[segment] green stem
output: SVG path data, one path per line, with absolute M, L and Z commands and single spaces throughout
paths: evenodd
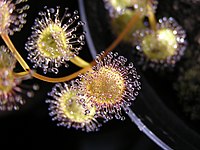
M 90 66 L 90 63 L 89 63 L 77 56 L 73 57 L 75 58 L 70 59 L 71 62 L 78 66 L 82 68 Z
M 36 72 L 34 72 L 33 71 L 32 76 L 40 80 L 47 82 L 55 83 L 59 82 L 63 82 L 71 80 L 74 78 L 75 78 L 80 74 L 90 70 L 92 66 L 96 64 L 95 61 L 95 60 L 90 63 L 87 62 L 81 59 L 81 58 L 77 56 L 74 58 L 70 60 L 78 66 L 83 68 L 80 70 L 70 75 L 64 77 L 58 78 L 52 78 L 41 75 Z M 26 75 L 30 72 L 30 68 L 18 52 L 12 43 L 8 35 L 4 34 L 1 35 L 2 38 L 5 42 L 8 47 L 15 56 L 16 58 L 24 69 L 25 71 L 26 72 L 16 73 L 16 75 L 21 76 Z M 140 13 L 136 13 L 130 20 L 127 25 L 121 33 L 113 43 L 105 50 L 105 54 L 107 54 L 114 49 L 128 33 L 138 20 L 140 16 Z
M 149 22 L 152 30 L 155 31 L 157 30 L 157 23 L 155 15 L 152 7 L 152 3 L 151 0 L 148 0 L 147 8 L 148 12 L 147 11 L 148 14 Z

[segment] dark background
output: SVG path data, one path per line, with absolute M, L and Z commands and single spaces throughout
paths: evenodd
M 103 125 L 99 132 L 87 133 L 78 130 L 72 129 L 68 129 L 64 127 L 57 127 L 56 122 L 52 122 L 48 114 L 48 104 L 45 104 L 45 99 L 47 99 L 47 92 L 51 91 L 51 89 L 54 84 L 43 82 L 36 79 L 26 82 L 22 83 L 32 85 L 30 84 L 36 83 L 40 85 L 40 90 L 36 92 L 34 98 L 28 98 L 26 104 L 21 107 L 19 111 L 7 112 L 0 112 L 0 150 L 19 149 L 28 149 L 28 150 L 45 148 L 46 149 L 57 149 L 86 150 L 128 150 L 145 149 L 151 150 L 159 149 L 156 145 L 143 134 L 137 128 L 128 118 L 124 121 L 113 120 Z M 37 15 L 39 11 L 44 10 L 43 7 L 46 6 L 55 8 L 55 6 L 61 6 L 61 12 L 63 12 L 65 7 L 69 7 L 71 12 L 78 9 L 78 5 L 77 1 L 73 0 L 43 0 L 37 1 L 33 0 L 29 0 L 30 9 L 27 12 L 27 22 L 23 28 L 20 32 L 14 34 L 11 38 L 14 44 L 24 59 L 27 57 L 27 53 L 24 48 L 24 45 L 28 38 L 31 34 L 31 28 Z M 67 75 L 79 69 L 79 68 L 70 63 L 70 67 L 66 69 L 63 67 L 61 73 L 57 76 Z M 87 45 L 85 45 L 79 56 L 88 61 L 91 61 L 92 59 L 88 50 Z M 16 72 L 22 70 L 19 64 L 17 64 Z M 42 72 L 39 68 L 38 72 Z M 27 61 L 30 66 L 32 65 Z M 55 76 L 50 74 L 49 76 Z

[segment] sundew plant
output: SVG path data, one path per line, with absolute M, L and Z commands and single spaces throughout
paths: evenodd
M 171 17 L 163 17 L 157 21 L 155 15 L 158 1 L 154 0 L 126 0 L 103 0 L 105 8 L 109 12 L 112 25 L 117 38 L 109 47 L 96 56 L 96 59 L 91 62 L 87 62 L 78 56 L 80 52 L 85 50 L 84 47 L 86 35 L 83 29 L 84 23 L 81 19 L 77 10 L 70 10 L 70 8 L 64 8 L 61 6 L 50 7 L 45 6 L 39 13 L 33 24 L 31 33 L 26 42 L 24 48 L 28 58 L 23 58 L 15 47 L 10 38 L 16 32 L 20 32 L 22 28 L 26 25 L 26 18 L 28 14 L 28 9 L 32 6 L 27 5 L 27 0 L 0 0 L 0 34 L 5 44 L 0 47 L 0 111 L 15 111 L 22 107 L 28 97 L 33 97 L 35 93 L 39 93 L 37 84 L 29 86 L 28 89 L 24 88 L 27 80 L 34 78 L 40 80 L 45 84 L 46 82 L 55 83 L 51 91 L 47 93 L 46 103 L 49 107 L 49 114 L 52 120 L 56 122 L 58 126 L 62 126 L 68 128 L 73 128 L 88 132 L 94 131 L 98 131 L 103 124 L 114 118 L 124 120 L 126 113 L 130 112 L 129 106 L 133 105 L 139 94 L 142 87 L 140 80 L 140 76 L 133 64 L 139 64 L 144 70 L 148 67 L 157 70 L 169 67 L 174 67 L 184 53 L 186 43 L 185 39 L 186 35 L 184 29 Z M 121 41 L 129 42 L 135 47 L 138 54 L 139 62 L 131 62 L 126 58 L 117 52 L 112 52 Z M 61 77 L 57 77 L 64 69 L 70 68 L 70 62 L 82 69 L 70 75 Z M 17 73 L 16 68 L 17 61 L 24 70 Z M 143 24 L 143 19 L 147 16 L 149 25 L 148 27 Z M 151 138 L 156 141 L 157 137 L 152 133 Z M 161 140 L 161 145 L 166 146 Z M 144 129 L 150 132 L 145 126 Z
M 25 23 L 27 14 L 26 11 L 29 7 L 26 3 L 26 1 L 16 1 L 16 2 L 4 0 L 1 3 L 1 18 L 1 36 L 7 46 L 1 46 L 1 84 L 0 89 L 1 103 L 1 110 L 15 110 L 19 109 L 19 106 L 25 103 L 25 99 L 22 98 L 21 94 L 26 93 L 28 97 L 34 96 L 33 91 L 38 89 L 39 87 L 34 85 L 26 92 L 22 91 L 27 89 L 20 88 L 21 80 L 36 78 L 45 82 L 51 82 L 56 83 L 51 92 L 47 93 L 48 97 L 46 101 L 49 105 L 49 113 L 53 120 L 57 121 L 59 126 L 73 127 L 77 129 L 81 129 L 87 131 L 96 131 L 101 125 L 100 121 L 106 122 L 114 117 L 123 120 L 125 119 L 121 111 L 123 106 L 130 106 L 133 100 L 135 100 L 141 87 L 139 80 L 140 76 L 138 75 L 133 63 L 128 63 L 126 58 L 115 53 L 109 52 L 107 51 L 98 56 L 93 62 L 89 63 L 77 56 L 85 43 L 85 32 L 79 29 L 85 24 L 81 21 L 77 10 L 71 13 L 69 12 L 69 8 L 64 8 L 64 14 L 60 13 L 60 6 L 53 8 L 46 7 L 38 13 L 38 17 L 36 18 L 32 27 L 32 33 L 28 38 L 25 44 L 25 48 L 28 54 L 26 60 L 20 55 L 10 39 L 9 35 L 13 35 L 15 31 L 20 31 Z M 68 63 L 69 61 L 82 68 L 77 74 L 59 78 L 51 78 L 47 76 L 50 73 L 59 74 L 59 68 L 63 66 L 65 67 L 69 67 Z M 24 70 L 23 72 L 14 72 L 17 60 Z M 37 73 L 37 68 L 41 68 L 44 72 L 41 74 Z M 27 62 L 28 59 L 32 65 L 30 68 Z M 20 4 L 21 8 L 16 7 Z

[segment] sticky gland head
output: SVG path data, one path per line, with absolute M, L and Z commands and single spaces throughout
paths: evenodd
M 153 31 L 149 29 L 138 31 L 135 33 L 133 35 L 136 40 L 135 44 L 137 49 L 140 56 L 140 61 L 139 59 L 138 64 L 142 66 L 143 69 L 150 67 L 156 70 L 161 69 L 174 67 L 176 63 L 176 62 L 180 60 L 182 55 L 183 55 L 187 45 L 186 38 L 186 34 L 183 28 L 171 17 L 169 18 L 164 17 L 160 19 L 159 18 L 157 25 L 157 30 Z
M 154 33 L 147 35 L 143 38 L 142 43 L 141 45 L 144 53 L 148 59 L 155 60 L 165 60 L 169 57 L 173 56 L 175 54 L 178 44 L 176 40 L 176 36 L 174 35 L 172 30 L 165 28 L 167 29 L 160 29 L 158 30 Z

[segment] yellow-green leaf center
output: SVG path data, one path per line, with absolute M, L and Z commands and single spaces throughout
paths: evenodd
M 110 67 L 106 68 L 107 67 L 101 67 L 99 70 L 92 74 L 91 75 L 91 81 L 88 81 L 91 83 L 86 84 L 87 86 L 87 93 L 93 97 L 95 102 L 99 104 L 114 104 L 118 102 L 122 99 L 123 91 L 124 93 L 125 85 L 124 80 L 120 72 L 119 72 L 115 69 Z
M 45 28 L 39 36 L 38 40 L 37 41 L 37 45 L 38 49 L 43 56 L 51 58 L 55 58 L 63 56 L 68 50 L 68 46 L 66 37 L 65 32 L 61 27 L 54 23 L 51 23 Z
M 176 37 L 173 33 L 173 31 L 169 29 L 162 29 L 158 30 L 153 34 L 146 35 L 143 39 L 142 42 L 141 47 L 142 45 L 142 49 L 147 58 L 151 59 L 152 60 L 164 60 L 168 58 L 169 57 L 174 55 L 178 44 L 177 45 Z
M 96 111 L 95 107 L 91 107 L 91 104 L 89 102 L 87 103 L 86 104 L 90 113 L 86 114 L 85 113 L 86 109 L 82 107 L 84 106 L 77 101 L 80 99 L 76 94 L 75 92 L 69 92 L 65 93 L 61 96 L 59 101 L 60 103 L 60 108 L 63 113 L 66 117 L 67 118 L 74 122 L 81 123 L 83 123 L 91 120 L 94 116 L 96 112 Z

